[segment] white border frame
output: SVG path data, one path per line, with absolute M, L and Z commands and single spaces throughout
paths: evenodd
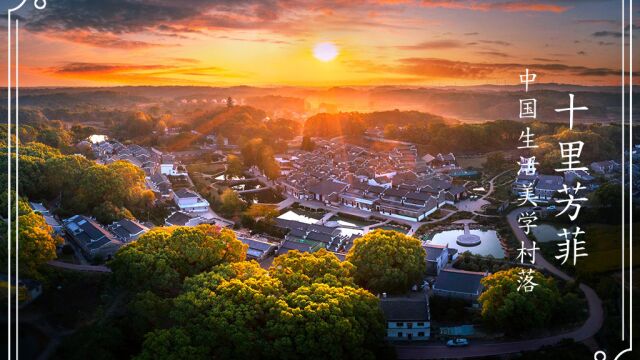
M 614 360 L 619 360 L 624 354 L 633 352 L 633 270 L 633 204 L 632 200 L 633 191 L 632 187 L 633 181 L 633 161 L 632 157 L 633 145 L 633 30 L 633 0 L 628 0 L 628 20 L 626 16 L 626 0 L 621 0 L 621 102 L 622 108 L 621 115 L 622 137 L 621 153 L 622 189 L 622 232 L 621 236 L 622 244 L 621 266 L 622 286 L 622 306 L 621 339 L 623 343 L 629 342 L 629 346 L 616 354 Z M 628 230 L 629 234 L 629 249 L 627 254 L 625 246 L 625 231 L 627 227 L 625 221 L 626 210 L 625 201 L 627 201 L 629 216 Z M 629 185 L 625 194 L 625 185 L 625 140 L 627 144 L 629 170 L 628 179 Z M 600 350 L 594 353 L 594 360 L 607 360 L 606 351 Z M 628 53 L 628 89 L 625 83 L 627 76 L 626 60 L 627 52 L 625 45 L 627 38 L 629 42 Z M 628 106 L 628 120 L 629 132 L 625 134 L 625 105 Z M 627 303 L 625 291 L 627 282 L 629 284 L 628 299 Z M 625 275 L 625 267 L 628 263 L 628 281 Z M 624 29 L 629 24 L 629 33 L 628 38 Z M 625 102 L 625 91 L 628 91 L 628 103 Z M 626 334 L 627 325 L 627 319 L 629 335 L 627 340 Z M 625 315 L 628 311 L 628 320 Z
M 7 359 L 11 359 L 12 349 L 12 335 L 15 335 L 15 359 L 19 359 L 19 338 L 18 334 L 19 318 L 19 293 L 18 289 L 19 269 L 18 246 L 19 242 L 18 235 L 19 222 L 17 217 L 19 204 L 18 199 L 19 164 L 18 160 L 19 148 L 19 54 L 19 19 L 15 19 L 15 23 L 12 23 L 12 13 L 22 8 L 28 0 L 21 0 L 20 4 L 7 10 L 7 81 L 7 142 L 8 178 L 7 182 L 8 196 L 8 203 L 7 207 L 8 213 L 7 223 L 8 255 L 8 285 L 7 290 L 8 294 L 7 321 Z M 12 106 L 15 102 L 15 119 L 14 132 L 16 141 L 15 148 L 15 160 L 13 168 L 11 158 L 12 153 L 11 144 Z M 33 0 L 34 7 L 38 10 L 45 9 L 48 0 Z M 12 61 L 12 25 L 15 25 L 15 66 Z M 12 225 L 15 231 L 15 260 L 12 264 L 11 248 L 13 240 L 11 236 Z M 11 283 L 13 269 L 15 273 L 16 287 L 14 302 L 12 305 L 12 290 Z M 16 200 L 15 205 L 12 204 L 13 198 L 11 193 L 12 187 L 11 175 L 15 175 L 15 186 Z M 12 104 L 12 64 L 15 70 L 15 98 Z M 12 206 L 15 206 L 16 222 L 12 224 L 11 215 Z M 12 328 L 12 319 L 14 319 L 15 326 Z

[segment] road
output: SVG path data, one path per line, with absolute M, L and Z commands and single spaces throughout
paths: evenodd
M 468 347 L 458 348 L 450 348 L 443 344 L 408 346 L 410 345 L 396 346 L 397 355 L 399 359 L 430 359 L 453 358 L 462 358 L 499 355 L 539 349 L 541 347 L 556 344 L 564 339 L 571 339 L 577 342 L 584 341 L 594 336 L 603 324 L 603 315 L 602 302 L 593 289 L 582 283 L 579 287 L 588 302 L 589 316 L 582 326 L 570 332 L 547 337 L 511 342 L 488 343 L 472 344 Z M 517 208 L 507 215 L 507 220 L 518 240 L 524 243 L 527 248 L 532 248 L 532 242 L 518 226 L 517 218 L 520 213 L 532 209 L 528 208 Z M 545 270 L 564 280 L 573 280 L 571 277 L 543 258 L 541 254 L 537 251 L 535 264 L 537 268 Z
M 112 272 L 109 268 L 103 265 L 91 265 L 73 264 L 55 260 L 47 262 L 48 265 L 63 269 L 79 271 L 96 272 Z

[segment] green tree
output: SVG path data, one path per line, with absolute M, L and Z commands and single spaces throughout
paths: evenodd
M 356 268 L 355 275 L 355 282 L 375 293 L 389 292 L 394 293 L 400 293 L 408 291 L 410 287 L 420 281 L 426 269 L 425 260 L 425 252 L 419 240 L 395 231 L 379 229 L 369 233 L 355 240 L 353 246 L 347 256 L 347 261 L 351 262 Z
M 522 268 L 513 268 L 508 270 L 500 271 L 483 279 L 481 284 L 486 288 L 478 300 L 482 307 L 482 317 L 486 324 L 497 329 L 500 329 L 511 335 L 516 334 L 532 329 L 548 326 L 553 318 L 555 307 L 559 304 L 560 294 L 553 279 L 545 276 L 534 270 L 532 274 L 532 282 L 536 284 L 531 292 L 525 292 L 522 288 L 518 290 L 521 279 L 521 271 L 529 271 Z
M 62 239 L 52 236 L 52 230 L 41 215 L 32 211 L 27 207 L 29 210 L 19 216 L 18 236 L 19 242 L 19 262 L 22 273 L 30 277 L 38 277 L 38 268 L 45 263 L 56 258 L 56 246 L 62 243 Z M 11 249 L 15 252 L 15 246 Z
M 244 167 L 242 160 L 237 156 L 230 153 L 227 157 L 226 177 L 240 177 L 243 175 Z
M 272 219 L 278 216 L 279 214 L 278 210 L 273 205 L 265 204 L 251 204 L 245 211 L 245 215 L 249 216 L 255 219 L 259 219 L 261 218 L 268 219 Z
M 283 255 L 276 257 L 272 265 L 269 270 L 271 276 L 280 280 L 285 287 L 290 290 L 296 289 L 302 286 L 308 286 L 315 283 L 322 283 L 337 287 L 344 286 L 350 286 L 355 287 L 353 276 L 354 266 L 348 262 L 342 262 L 333 254 L 321 248 L 319 251 L 312 253 L 304 253 L 297 251 L 290 251 Z
M 245 204 L 239 197 L 235 191 L 230 188 L 226 188 L 223 192 L 220 197 L 220 205 L 219 209 L 222 214 L 229 217 L 237 214 L 242 211 Z
M 244 359 L 248 358 L 279 359 L 284 357 L 321 359 L 330 358 L 374 359 L 384 334 L 384 324 L 378 304 L 378 299 L 367 291 L 349 286 L 333 286 L 318 282 L 287 289 L 277 277 L 272 277 L 255 262 L 245 262 L 221 265 L 211 271 L 186 279 L 183 293 L 175 299 L 175 308 L 171 313 L 176 324 L 168 330 L 157 330 L 148 335 L 139 358 L 148 359 L 161 357 L 168 353 L 187 354 L 200 358 Z M 318 268 L 317 278 L 324 278 L 327 274 Z M 289 263 L 303 257 L 291 257 L 284 263 Z M 323 267 L 331 272 L 336 270 L 333 266 Z M 269 271 L 278 274 L 277 270 L 272 267 Z
M 487 155 L 485 163 L 483 164 L 483 168 L 488 171 L 496 173 L 504 169 L 506 165 L 509 165 L 510 163 L 506 161 L 505 157 L 503 152 L 492 152 Z
M 128 288 L 137 291 L 149 290 L 162 294 L 177 294 L 184 278 L 210 270 L 216 266 L 224 263 L 241 261 L 245 259 L 246 253 L 246 246 L 236 239 L 233 231 L 206 224 L 193 227 L 156 228 L 143 235 L 136 241 L 120 249 L 109 264 L 118 282 Z
M 72 196 L 85 170 L 94 164 L 82 156 L 72 155 L 74 156 L 60 156 L 46 159 L 43 170 L 43 176 L 47 179 L 46 183 L 49 193 L 52 197 L 61 196 L 63 205 L 67 197 Z

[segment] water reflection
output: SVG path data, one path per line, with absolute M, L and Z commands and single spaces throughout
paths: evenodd
M 460 230 L 447 230 L 435 234 L 429 243 L 433 244 L 442 245 L 448 244 L 448 247 L 457 249 L 460 254 L 467 251 L 477 255 L 486 256 L 490 255 L 496 258 L 505 258 L 505 252 L 499 240 L 495 230 L 482 230 L 472 229 L 469 233 L 479 236 L 481 240 L 479 245 L 469 247 L 457 244 L 457 237 L 465 233 L 461 228 Z
M 101 135 L 95 134 L 90 136 L 89 135 L 88 141 L 94 144 L 100 143 L 108 140 L 108 137 L 105 135 Z

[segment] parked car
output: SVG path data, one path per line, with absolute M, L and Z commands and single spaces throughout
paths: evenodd
M 455 338 L 457 339 L 452 339 L 447 341 L 446 345 L 449 347 L 461 347 L 469 345 L 469 343 L 467 339 L 463 338 Z

